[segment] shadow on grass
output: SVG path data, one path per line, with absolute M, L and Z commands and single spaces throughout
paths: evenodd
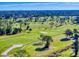
M 35 46 L 39 46 L 44 44 L 42 43 L 38 42 L 33 44 Z
M 60 41 L 69 41 L 71 39 L 69 38 L 64 38 L 60 39 Z
M 36 48 L 35 51 L 44 51 L 48 49 L 49 48 L 43 48 L 45 47 L 41 48 Z

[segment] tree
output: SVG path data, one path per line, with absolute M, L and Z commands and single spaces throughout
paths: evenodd
M 21 33 L 23 21 L 21 20 L 16 21 L 20 24 L 20 28 L 19 29 Z
M 54 25 L 54 22 L 52 20 L 49 24 L 49 25 L 51 29 Z
M 73 35 L 73 32 L 69 29 L 68 28 L 65 32 L 66 35 L 70 37 L 71 36 Z
M 45 46 L 42 48 L 45 49 L 49 48 L 50 44 L 50 42 L 53 42 L 52 37 L 48 35 L 47 36 L 47 32 L 42 32 L 40 36 L 42 41 L 42 42 L 46 42 Z

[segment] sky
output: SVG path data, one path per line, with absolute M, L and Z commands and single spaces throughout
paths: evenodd
M 79 2 L 0 2 L 0 10 L 79 10 Z

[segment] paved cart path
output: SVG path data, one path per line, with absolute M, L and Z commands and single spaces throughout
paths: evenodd
M 22 47 L 24 45 L 22 44 L 15 44 L 13 45 L 2 53 L 1 55 L 5 56 L 9 53 L 8 52 L 15 48 Z

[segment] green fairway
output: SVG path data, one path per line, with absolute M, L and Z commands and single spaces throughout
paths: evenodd
M 35 24 L 32 23 L 32 24 L 29 25 L 33 28 L 33 31 L 31 33 L 27 33 L 27 31 L 25 32 L 20 33 L 15 35 L 5 36 L 7 35 L 1 36 L 0 37 L 0 54 L 8 48 L 14 44 L 27 44 L 23 47 L 21 48 L 25 49 L 30 55 L 31 56 L 47 56 L 52 53 L 52 52 L 60 49 L 63 48 L 68 45 L 72 44 L 72 41 L 62 42 L 59 41 L 60 39 L 65 37 L 65 35 L 63 34 L 66 29 L 72 29 L 76 28 L 79 29 L 78 25 L 65 25 L 55 28 L 50 29 L 52 28 L 50 28 L 44 31 L 48 32 L 49 35 L 52 36 L 52 37 L 54 41 L 55 42 L 51 43 L 50 49 L 42 52 L 35 51 L 36 48 L 39 47 L 43 47 L 41 46 L 33 46 L 33 43 L 39 41 L 39 38 L 38 40 L 40 32 L 45 30 L 43 30 L 43 27 L 41 27 L 41 24 L 37 25 L 37 23 Z M 17 49 L 18 48 L 14 49 L 10 52 L 9 51 L 9 55 L 11 55 L 17 51 L 15 50 L 19 50 Z M 46 25 L 42 25 L 45 27 L 46 27 Z

